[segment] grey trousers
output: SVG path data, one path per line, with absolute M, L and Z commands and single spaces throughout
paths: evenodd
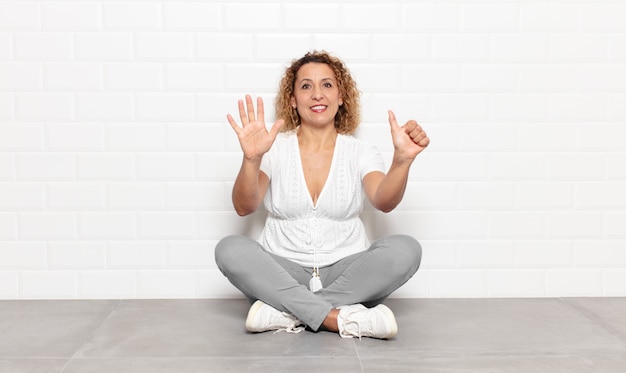
M 267 252 L 257 241 L 245 236 L 234 235 L 223 238 L 215 247 L 215 258 L 219 269 L 235 287 L 239 289 L 251 302 L 259 299 L 277 309 L 292 314 L 316 332 L 331 310 L 339 306 L 360 303 L 370 307 L 381 302 L 413 276 L 420 265 L 422 252 L 420 243 L 412 237 L 405 235 L 390 235 L 374 241 L 367 251 L 349 256 L 331 265 L 320 269 L 320 278 L 324 287 L 314 294 L 307 288 L 312 275 L 312 268 L 304 267 L 287 259 Z

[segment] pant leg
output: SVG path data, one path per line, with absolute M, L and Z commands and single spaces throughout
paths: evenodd
M 362 303 L 370 306 L 380 303 L 387 297 L 410 279 L 416 272 L 420 265 L 422 252 L 421 245 L 413 237 L 405 235 L 390 235 L 373 242 L 367 251 L 350 256 L 330 266 L 321 269 L 321 277 L 325 288 L 316 293 L 335 307 L 349 304 Z
M 227 236 L 219 242 L 215 249 L 215 255 L 217 266 L 233 285 L 237 288 L 249 299 L 254 300 L 259 299 L 277 309 L 292 314 L 311 328 L 316 331 L 333 307 L 330 303 L 308 289 L 308 282 L 311 277 L 311 271 L 287 259 L 270 254 L 256 241 L 244 236 Z

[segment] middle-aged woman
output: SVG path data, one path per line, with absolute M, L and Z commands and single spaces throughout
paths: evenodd
M 253 99 L 249 96 L 238 102 L 240 124 L 229 114 L 227 118 L 238 138 L 243 152 L 243 161 L 232 191 L 233 206 L 241 217 L 253 213 L 263 203 L 268 213 L 263 231 L 257 240 L 239 235 L 224 237 L 215 248 L 216 261 L 223 274 L 253 303 L 246 318 L 246 329 L 251 332 L 278 330 L 298 332 L 307 327 L 314 331 L 325 330 L 337 332 L 343 337 L 370 337 L 384 339 L 395 337 L 398 329 L 394 313 L 381 302 L 415 274 L 421 261 L 421 246 L 413 237 L 406 235 L 385 236 L 370 243 L 359 215 L 365 198 L 377 209 L 388 213 L 400 203 L 406 187 L 410 167 L 417 155 L 427 147 L 430 140 L 416 121 L 410 120 L 400 127 L 393 112 L 389 110 L 388 117 L 394 149 L 392 164 L 386 173 L 380 152 L 375 147 L 352 136 L 360 121 L 360 100 L 356 84 L 342 61 L 328 53 L 313 51 L 294 61 L 285 71 L 276 100 L 276 121 L 268 131 L 265 123 L 263 101 L 258 97 L 255 110 Z

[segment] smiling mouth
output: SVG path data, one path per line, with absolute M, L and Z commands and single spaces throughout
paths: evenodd
M 323 105 L 317 105 L 310 108 L 313 112 L 318 112 L 316 113 L 322 112 L 326 110 L 327 106 Z

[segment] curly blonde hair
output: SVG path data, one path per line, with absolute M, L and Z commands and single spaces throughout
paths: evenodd
M 334 72 L 338 83 L 339 95 L 343 101 L 343 105 L 339 106 L 338 112 L 335 117 L 335 127 L 338 133 L 345 134 L 351 134 L 356 130 L 360 122 L 360 93 L 357 88 L 354 80 L 345 65 L 339 58 L 335 57 L 324 51 L 313 51 L 307 53 L 299 59 L 293 60 L 291 65 L 287 68 L 280 82 L 279 90 L 275 102 L 276 117 L 285 121 L 281 131 L 290 131 L 296 129 L 300 124 L 300 118 L 296 109 L 292 108 L 291 103 L 291 99 L 294 93 L 294 88 L 296 76 L 300 68 L 304 65 L 310 63 L 322 63 L 328 65 Z

